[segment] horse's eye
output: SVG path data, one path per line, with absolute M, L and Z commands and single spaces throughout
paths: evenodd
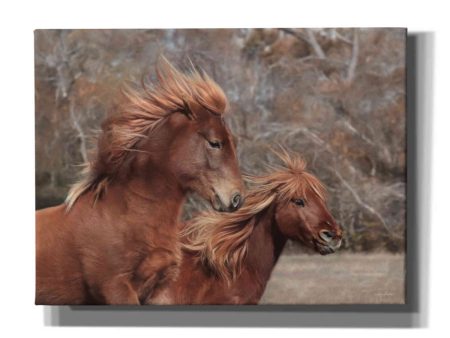
M 293 202 L 298 206 L 305 207 L 305 203 L 303 199 L 294 199 Z
M 208 143 L 211 148 L 214 148 L 219 149 L 223 146 L 222 145 L 220 141 L 209 141 L 208 139 Z

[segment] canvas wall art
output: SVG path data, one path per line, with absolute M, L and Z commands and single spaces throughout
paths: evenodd
M 35 30 L 36 177 L 36 305 L 123 305 L 366 304 L 405 304 L 406 201 L 406 107 L 405 74 L 406 30 L 395 28 L 284 28 L 272 29 Z

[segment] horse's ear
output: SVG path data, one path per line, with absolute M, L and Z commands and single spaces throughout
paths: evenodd
M 183 103 L 183 113 L 191 120 L 195 120 L 196 118 L 195 114 L 194 114 L 189 105 L 189 104 L 185 98 L 182 99 Z

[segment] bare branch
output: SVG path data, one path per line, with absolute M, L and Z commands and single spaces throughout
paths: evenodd
M 310 42 L 307 37 L 306 37 L 300 32 L 296 31 L 292 29 L 284 28 L 280 28 L 281 31 L 293 36 L 300 40 L 305 42 L 309 44 L 310 44 Z
M 347 72 L 346 81 L 347 83 L 351 83 L 353 80 L 355 75 L 355 71 L 358 63 L 359 51 L 359 38 L 358 31 L 359 30 L 355 29 L 353 35 L 353 42 L 352 55 L 349 64 Z
M 377 146 L 374 141 L 373 141 L 364 134 L 363 133 L 363 132 L 354 127 L 348 119 L 343 119 L 341 124 L 353 134 L 357 136 L 371 146 L 375 147 Z
M 359 195 L 356 191 L 340 174 L 337 170 L 332 171 L 335 175 L 341 182 L 350 192 L 354 198 L 357 204 L 361 206 L 364 209 L 373 215 L 380 221 L 383 226 L 388 232 L 388 233 L 394 237 L 401 238 L 401 237 L 394 233 L 392 231 L 388 226 L 383 218 L 380 213 L 371 206 L 363 201 Z
M 87 154 L 86 137 L 86 136 L 79 122 L 79 120 L 74 111 L 74 108 L 72 103 L 70 106 L 70 115 L 74 129 L 76 130 L 78 134 L 78 138 L 80 139 L 80 152 L 82 156 L 83 160 L 83 162 L 87 162 L 88 158 Z
M 327 58 L 321 47 L 317 41 L 314 35 L 314 32 L 310 29 L 306 29 L 308 37 L 308 40 L 318 58 L 323 59 Z
M 340 40 L 345 43 L 349 45 L 352 45 L 352 41 L 351 41 L 338 32 L 336 29 L 333 29 L 333 33 L 336 39 Z
M 301 33 L 292 29 L 282 28 L 280 30 L 297 38 L 298 39 L 307 43 L 313 48 L 314 52 L 319 59 L 324 59 L 327 57 L 326 56 L 316 39 L 312 30 L 310 29 L 306 29 L 307 35 L 306 37 Z

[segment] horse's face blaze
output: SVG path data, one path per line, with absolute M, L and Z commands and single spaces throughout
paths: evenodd
M 333 253 L 340 247 L 342 239 L 342 228 L 336 222 L 330 213 L 324 201 L 313 193 L 306 197 L 294 197 L 291 201 L 282 203 L 277 203 L 275 211 L 275 218 L 281 232 L 288 238 L 299 241 L 308 246 L 314 249 L 323 255 Z
M 183 189 L 193 191 L 209 201 L 215 210 L 228 212 L 237 210 L 243 204 L 244 188 L 239 168 L 234 140 L 222 117 L 209 111 L 198 104 L 191 104 L 192 115 L 174 114 L 171 122 L 177 130 L 171 144 L 170 153 L 171 168 L 178 182 Z

